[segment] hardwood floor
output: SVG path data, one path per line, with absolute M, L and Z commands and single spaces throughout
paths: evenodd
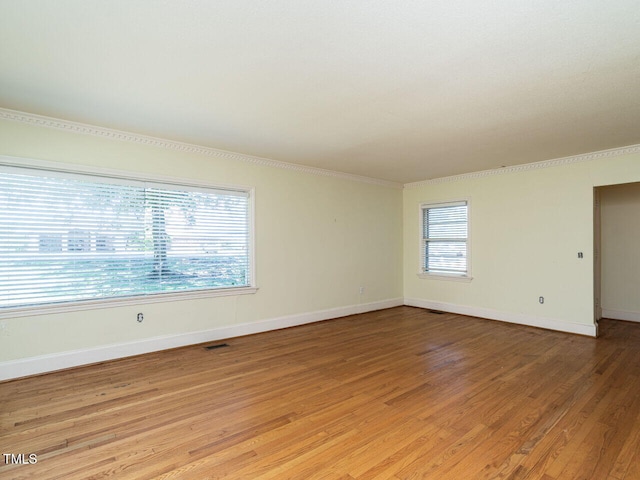
M 37 454 L 37 464 L 5 465 L 6 455 L 0 458 L 0 478 L 71 479 L 125 478 L 234 479 L 332 478 L 401 479 L 640 479 L 640 325 L 603 320 L 600 339 L 595 339 L 449 314 L 436 314 L 407 306 L 229 340 L 229 346 L 206 351 L 202 346 L 186 347 L 0 384 L 0 452 L 29 463 L 29 454 Z

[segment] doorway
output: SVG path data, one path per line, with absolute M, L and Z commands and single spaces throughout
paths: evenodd
M 597 187 L 594 190 L 594 309 L 596 323 L 601 318 L 640 322 L 640 182 Z

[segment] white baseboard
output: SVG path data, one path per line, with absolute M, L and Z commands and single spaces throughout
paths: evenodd
M 405 305 L 454 313 L 565 332 L 595 337 L 597 333 L 597 325 L 576 324 L 548 318 L 501 311 L 479 307 L 472 307 L 420 299 L 396 298 L 382 301 L 291 315 L 247 323 L 232 325 L 201 331 L 156 337 L 137 341 L 110 345 L 0 362 L 0 381 L 18 378 L 157 351 L 213 341 L 285 328 L 346 316 Z M 640 322 L 640 313 L 603 310 L 603 317 L 608 318 Z
M 640 312 L 632 312 L 628 311 L 614 310 L 603 308 L 602 311 L 602 317 L 605 318 L 617 320 L 621 320 L 635 322 L 640 322 Z
M 126 357 L 168 349 L 285 328 L 294 326 L 403 305 L 403 298 L 396 298 L 371 303 L 354 305 L 280 317 L 253 322 L 220 327 L 208 330 L 156 337 L 137 341 L 58 353 L 2 362 L 0 362 L 0 381 L 13 379 Z
M 405 305 L 448 312 L 506 322 L 577 334 L 595 337 L 597 336 L 597 324 L 579 324 L 561 321 L 549 318 L 501 311 L 480 307 L 472 307 L 447 303 L 418 299 L 405 298 L 404 303 Z

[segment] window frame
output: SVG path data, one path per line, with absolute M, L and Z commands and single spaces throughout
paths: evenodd
M 432 279 L 463 282 L 470 282 L 473 278 L 471 274 L 471 199 L 468 197 L 464 197 L 453 200 L 421 202 L 419 205 L 419 252 L 418 259 L 419 257 L 418 277 L 424 279 Z M 466 205 L 467 211 L 467 233 L 465 241 L 466 251 L 466 273 L 462 274 L 457 273 L 435 272 L 425 271 L 425 250 L 427 240 L 424 236 L 424 211 L 428 209 L 456 206 Z
M 118 182 L 140 182 L 153 183 L 164 188 L 171 188 L 201 191 L 221 190 L 243 192 L 248 198 L 247 211 L 249 235 L 248 239 L 249 285 L 242 286 L 154 293 L 134 296 L 80 300 L 52 304 L 12 307 L 7 307 L 0 310 L 0 319 L 86 310 L 186 300 L 252 294 L 258 292 L 255 263 L 255 188 L 248 186 L 210 183 L 181 178 L 79 165 L 26 158 L 0 155 L 0 167 L 27 169 L 51 172 L 61 175 L 80 175 L 112 179 Z

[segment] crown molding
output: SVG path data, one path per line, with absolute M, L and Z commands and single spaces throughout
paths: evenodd
M 74 133 L 151 146 L 171 150 L 239 161 L 264 166 L 290 170 L 301 173 L 339 178 L 352 181 L 402 189 L 403 185 L 395 182 L 307 166 L 290 163 L 203 146 L 123 131 L 29 113 L 4 108 L 0 108 L 0 119 L 71 132 Z
M 437 178 L 403 184 L 395 182 L 296 164 L 193 144 L 123 131 L 8 109 L 0 107 L 0 119 L 87 135 L 145 145 L 177 151 L 244 162 L 262 166 L 284 169 L 313 175 L 326 176 L 394 188 L 414 188 L 471 179 L 476 179 L 494 175 L 499 175 L 553 167 L 636 153 L 640 152 L 639 144 L 531 163 Z
M 415 188 L 430 185 L 453 182 L 464 180 L 481 178 L 489 176 L 523 172 L 537 169 L 548 168 L 590 161 L 598 159 L 607 158 L 637 153 L 640 153 L 640 144 L 639 144 L 582 154 L 537 162 L 518 165 L 463 174 L 432 179 L 404 184 L 404 188 Z

